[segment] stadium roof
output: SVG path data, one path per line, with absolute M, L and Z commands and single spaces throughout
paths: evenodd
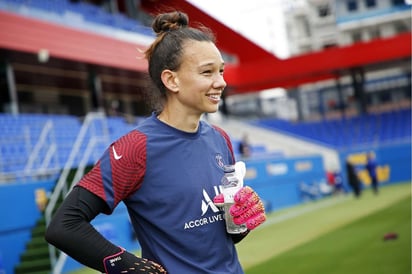
M 142 56 L 138 49 L 147 47 L 146 46 L 111 38 L 90 32 L 82 31 L 60 25 L 21 16 L 16 14 L 0 11 L 0 48 L 11 50 L 37 54 L 40 49 L 47 49 L 51 57 L 64 59 L 130 70 L 136 70 L 141 71 L 147 69 L 147 62 L 142 58 L 137 58 Z
M 237 56 L 237 63 L 225 69 L 225 78 L 234 93 L 256 91 L 276 87 L 295 87 L 301 84 L 327 79 L 332 79 L 346 74 L 350 69 L 358 67 L 366 67 L 370 69 L 386 65 L 390 62 L 402 61 L 411 57 L 411 33 L 405 33 L 394 37 L 359 43 L 350 46 L 330 48 L 319 52 L 312 52 L 283 60 L 278 58 L 229 28 L 192 4 L 184 0 L 170 0 L 166 1 L 156 0 L 141 0 L 142 8 L 151 13 L 155 14 L 163 10 L 170 10 L 170 7 L 186 12 L 190 18 L 194 18 L 215 31 L 219 48 L 226 52 Z M 169 6 L 163 6 L 165 2 Z
M 325 79 L 331 79 L 346 74 L 351 68 L 360 67 L 371 69 L 376 67 L 385 66 L 391 62 L 398 62 L 406 59 L 410 61 L 411 53 L 411 33 L 405 33 L 394 37 L 359 43 L 350 46 L 330 48 L 323 51 L 310 53 L 282 60 L 226 26 L 192 4 L 184 0 L 141 0 L 141 7 L 149 13 L 153 14 L 167 10 L 181 10 L 187 13 L 193 22 L 200 22 L 209 27 L 216 33 L 218 46 L 222 51 L 236 57 L 236 62 L 228 64 L 225 70 L 225 78 L 232 93 L 237 93 L 255 91 L 276 87 L 295 87 L 302 84 Z M 33 19 L 2 11 L 0 11 L 0 48 L 5 50 L 37 54 L 40 49 L 47 49 L 52 58 L 81 62 L 109 68 L 143 72 L 147 70 L 147 63 L 139 49 L 143 49 L 147 46 L 120 40 L 43 21 Z

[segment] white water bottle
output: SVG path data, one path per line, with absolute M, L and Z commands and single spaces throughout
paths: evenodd
M 234 196 L 243 186 L 243 179 L 245 171 L 245 164 L 242 162 L 237 162 L 236 165 L 224 165 L 224 175 L 221 181 L 222 192 L 224 197 L 224 207 L 226 227 L 227 232 L 231 234 L 237 234 L 245 232 L 247 229 L 246 225 L 244 224 L 237 225 L 233 223 L 233 218 L 229 212 L 230 208 L 234 203 Z

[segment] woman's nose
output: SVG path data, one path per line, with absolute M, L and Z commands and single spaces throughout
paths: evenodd
M 223 90 L 225 88 L 227 84 L 225 80 L 224 79 L 223 75 L 219 74 L 216 78 L 214 82 L 214 86 L 213 87 L 217 89 L 221 89 Z

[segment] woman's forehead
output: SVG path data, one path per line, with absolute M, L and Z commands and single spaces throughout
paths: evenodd
M 217 48 L 213 42 L 203 41 L 198 41 L 188 40 L 183 46 L 182 64 L 185 63 L 189 63 L 193 65 L 199 66 L 203 66 L 209 64 L 217 64 L 219 65 L 223 63 L 223 60 L 220 52 Z

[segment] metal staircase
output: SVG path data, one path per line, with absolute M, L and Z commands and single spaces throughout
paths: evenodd
M 25 252 L 21 256 L 20 264 L 15 267 L 15 274 L 38 274 L 61 273 L 67 258 L 67 255 L 50 245 L 45 241 L 44 236 L 47 226 L 50 222 L 53 215 L 66 195 L 67 195 L 74 185 L 80 178 L 92 168 L 93 164 L 103 152 L 100 148 L 109 146 L 110 138 L 106 116 L 100 112 L 94 112 L 88 114 L 85 118 L 82 126 L 65 165 L 50 197 L 46 208 L 41 217 L 37 222 L 31 233 L 31 240 L 27 243 Z

